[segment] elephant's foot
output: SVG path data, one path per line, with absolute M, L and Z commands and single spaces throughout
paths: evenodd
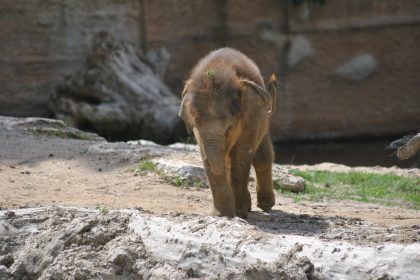
M 245 207 L 241 207 L 240 209 L 236 208 L 236 215 L 241 218 L 246 219 L 249 213 L 249 210 Z
M 243 200 L 239 201 L 237 200 L 235 204 L 236 204 L 236 215 L 244 219 L 246 219 L 248 215 L 251 210 L 251 197 L 249 191 L 246 191 L 245 193 L 245 197 L 243 197 Z
M 232 207 L 232 210 L 231 207 L 227 207 L 223 209 L 218 209 L 215 207 L 214 206 L 210 213 L 211 216 L 223 216 L 233 218 L 235 215 L 235 211 Z
M 258 203 L 257 206 L 265 212 L 269 211 L 274 206 L 275 202 L 275 196 L 273 191 L 270 192 L 258 193 L 257 194 L 257 199 Z

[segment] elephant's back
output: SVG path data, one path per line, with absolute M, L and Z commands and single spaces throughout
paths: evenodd
M 219 76 L 217 80 L 244 78 L 253 81 L 263 87 L 265 86 L 258 66 L 247 56 L 240 51 L 230 48 L 222 48 L 211 52 L 197 63 L 197 64 L 193 69 L 191 73 L 191 78 L 195 80 L 208 76 Z

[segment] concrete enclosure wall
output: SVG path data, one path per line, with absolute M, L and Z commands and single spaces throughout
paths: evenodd
M 273 72 L 279 75 L 278 109 L 272 121 L 273 140 L 379 136 L 420 131 L 420 0 L 329 0 L 325 6 L 314 5 L 307 1 L 296 7 L 288 0 L 105 0 L 83 1 L 79 0 L 17 1 L 0 0 L 0 106 L 0 114 L 18 116 L 48 116 L 46 103 L 56 84 L 83 65 L 92 35 L 100 31 L 107 31 L 118 39 L 128 41 L 144 51 L 165 46 L 172 56 L 164 80 L 178 95 L 189 72 L 200 57 L 215 48 L 229 46 L 239 49 L 256 61 L 266 78 Z
M 81 67 L 85 62 L 85 54 L 89 49 L 91 39 L 94 34 L 101 31 L 107 31 L 119 39 L 127 41 L 139 46 L 141 37 L 139 0 L 91 0 L 87 1 L 79 0 L 18 0 L 14 1 L 0 0 L 0 114 L 15 116 L 48 116 L 47 101 L 54 90 L 55 85 L 65 77 Z

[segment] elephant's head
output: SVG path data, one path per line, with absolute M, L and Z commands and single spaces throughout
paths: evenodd
M 244 110 L 242 106 L 244 95 L 249 94 L 262 98 L 267 114 L 271 114 L 273 110 L 273 103 L 275 99 L 272 94 L 267 92 L 264 88 L 249 80 L 241 79 L 237 78 L 223 81 L 209 85 L 205 85 L 193 80 L 189 80 L 186 84 L 182 96 L 182 102 L 179 115 L 184 121 L 189 132 L 193 132 L 202 152 L 204 164 L 208 164 L 213 174 L 218 175 L 222 174 L 225 170 L 225 157 L 241 132 L 243 124 L 241 121 Z

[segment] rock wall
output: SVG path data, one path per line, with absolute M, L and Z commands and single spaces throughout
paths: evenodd
M 92 35 L 99 31 L 107 31 L 118 39 L 125 40 L 146 51 L 165 46 L 172 56 L 164 80 L 174 92 L 180 94 L 183 81 L 197 60 L 211 50 L 227 45 L 241 50 L 255 60 L 266 77 L 273 72 L 280 75 L 278 109 L 272 123 L 273 140 L 299 139 L 365 137 L 401 134 L 420 130 L 420 5 L 420 0 L 383 1 L 379 0 L 346 0 L 328 1 L 324 7 L 307 2 L 295 7 L 290 0 L 267 0 L 150 0 L 62 1 L 54 0 L 14 1 L 0 0 L 0 24 L 5 27 L 0 30 L 0 114 L 18 116 L 48 116 L 46 104 L 57 83 L 81 66 Z
M 356 137 L 401 134 L 420 130 L 420 50 L 420 1 L 327 1 L 326 7 L 308 6 L 305 13 L 304 7 L 292 9 L 289 24 L 290 37 L 301 35 L 311 44 L 312 53 L 295 67 L 286 69 L 284 89 L 279 99 L 279 113 L 273 127 L 275 134 L 283 138 Z M 336 74 L 343 69 L 344 76 Z
M 140 2 L 135 0 L 91 0 L 87 1 L 77 0 L 18 0 L 14 1 L 0 0 L 0 114 L 15 116 L 48 116 L 47 102 L 54 90 L 55 85 L 61 82 L 65 76 L 79 69 L 85 62 L 85 54 L 89 47 L 92 36 L 101 31 L 106 31 L 121 40 L 125 40 L 140 47 L 141 30 L 140 25 Z

